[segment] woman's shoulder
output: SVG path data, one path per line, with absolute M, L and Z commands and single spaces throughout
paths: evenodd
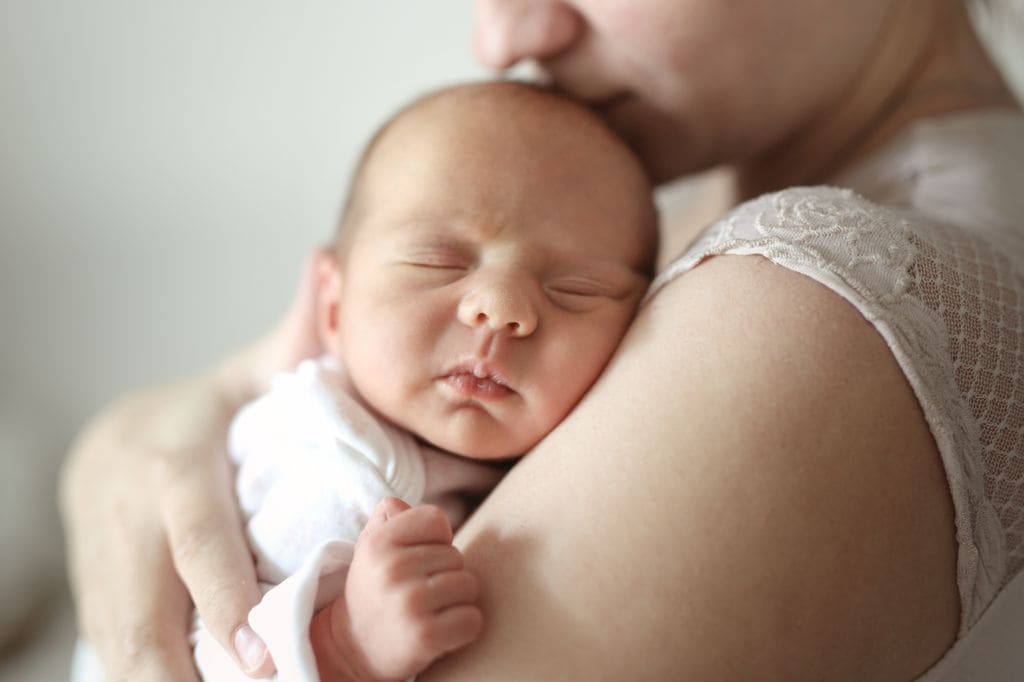
M 659 301 L 667 284 L 681 278 L 684 289 L 702 284 L 726 289 L 723 299 L 734 303 L 751 294 L 735 290 L 743 271 L 757 266 L 748 261 L 768 261 L 789 275 L 761 279 L 762 284 L 814 317 L 818 329 L 833 325 L 850 305 L 871 333 L 856 337 L 867 343 L 878 337 L 912 391 L 920 413 L 925 417 L 944 469 L 956 509 L 959 545 L 958 574 L 964 628 L 970 628 L 998 592 L 1006 578 L 1024 568 L 1024 545 L 1009 521 L 1022 511 L 1012 492 L 1024 483 L 1007 425 L 1022 420 L 1017 386 L 1024 385 L 1024 368 L 1015 354 L 1024 344 L 1024 258 L 1019 235 L 987 220 L 979 211 L 975 222 L 945 220 L 913 207 L 884 205 L 849 190 L 829 187 L 794 188 L 759 197 L 740 206 L 708 230 L 655 281 L 648 302 Z M 836 372 L 848 361 L 855 361 L 866 346 L 850 349 L 844 359 L 820 347 L 823 371 Z M 799 326 L 780 324 L 772 334 L 772 341 L 802 348 L 807 341 L 797 337 Z M 803 279 L 823 285 L 821 305 L 809 313 Z M 725 260 L 713 269 L 723 275 L 713 278 L 704 263 Z M 1004 480 L 1010 485 L 989 489 L 986 480 Z M 725 255 L 761 256 L 755 259 L 719 259 Z M 776 306 L 769 314 L 785 320 L 785 311 Z
M 910 678 L 938 657 L 956 634 L 953 538 L 940 532 L 952 524 L 948 494 L 932 441 L 911 392 L 881 339 L 854 309 L 826 289 L 761 257 L 713 257 L 657 296 L 643 310 L 606 373 L 568 419 L 510 473 L 460 535 L 469 565 L 481 569 L 495 618 L 480 646 L 469 652 L 477 679 L 500 660 L 502 634 L 526 632 L 539 651 L 512 663 L 528 667 L 501 679 L 559 679 L 534 669 L 559 659 L 547 650 L 578 636 L 571 627 L 581 622 L 615 622 L 615 640 L 595 640 L 619 653 L 612 662 L 593 651 L 572 662 L 579 670 L 597 677 L 671 679 L 878 677 L 886 668 Z M 537 597 L 561 606 L 556 618 L 536 623 Z M 617 580 L 580 580 L 579 566 L 597 565 Z M 553 555 L 572 559 L 547 562 L 540 573 L 530 563 Z
M 920 231 L 919 226 L 905 215 L 870 200 L 848 189 L 826 186 L 791 188 L 757 197 L 738 206 L 709 227 L 654 279 L 645 300 L 653 299 L 665 286 L 686 274 L 711 257 L 725 255 L 757 255 L 796 273 L 810 277 L 856 305 L 870 320 L 886 311 L 894 301 L 907 291 L 907 277 L 917 253 L 914 235 Z
M 964 268 L 992 266 L 1011 279 L 1024 267 L 1024 238 L 1016 222 L 1010 230 L 1005 225 L 1014 218 L 1013 212 L 976 203 L 966 220 L 962 212 L 949 216 L 931 202 L 923 206 L 916 195 L 929 194 L 929 187 L 917 186 L 906 191 L 912 196 L 893 196 L 889 202 L 870 198 L 848 188 L 821 185 L 790 188 L 763 195 L 740 204 L 707 228 L 655 278 L 647 295 L 648 300 L 670 282 L 682 276 L 710 257 L 727 254 L 763 256 L 779 265 L 815 279 L 857 305 L 870 320 L 877 316 L 899 318 L 909 315 L 906 304 L 916 305 L 929 275 L 943 271 L 958 278 Z M 973 261 L 965 262 L 964 253 Z

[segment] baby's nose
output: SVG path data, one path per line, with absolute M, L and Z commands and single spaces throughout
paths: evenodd
M 538 320 L 537 313 L 524 284 L 507 280 L 498 280 L 485 283 L 467 294 L 459 304 L 458 315 L 461 322 L 470 327 L 480 327 L 485 326 L 495 333 L 503 333 L 516 338 L 529 336 L 536 329 Z
M 583 33 L 583 20 L 580 14 L 568 4 L 555 0 L 477 0 L 475 7 L 474 48 L 478 61 L 485 66 L 494 69 L 504 69 L 523 59 L 533 58 L 542 59 L 554 56 L 570 48 Z

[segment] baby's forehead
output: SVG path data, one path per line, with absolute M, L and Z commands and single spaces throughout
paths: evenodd
M 621 142 L 594 113 L 581 104 L 561 95 L 527 84 L 507 82 L 490 82 L 455 87 L 424 96 L 403 109 L 383 128 L 375 143 L 379 144 L 398 138 L 403 145 L 416 140 L 439 138 L 447 144 L 464 145 L 478 144 L 512 136 L 523 135 L 533 140 L 543 139 L 545 135 L 588 137 L 609 146 L 622 146 Z
M 376 232 L 362 220 L 369 215 L 393 217 L 409 205 L 415 209 L 418 223 L 425 210 L 436 204 L 447 212 L 455 206 L 460 214 L 489 213 L 496 207 L 506 206 L 511 195 L 541 209 L 549 209 L 553 217 L 571 212 L 574 220 L 581 216 L 580 204 L 601 207 L 607 188 L 625 204 L 638 206 L 625 222 L 637 224 L 640 230 L 648 231 L 650 190 L 640 164 L 621 140 L 585 107 L 564 97 L 526 85 L 503 82 L 459 87 L 427 96 L 406 107 L 382 128 L 367 148 L 352 189 L 343 231 Z M 549 188 L 561 187 L 554 202 Z M 619 233 L 632 233 L 620 223 Z

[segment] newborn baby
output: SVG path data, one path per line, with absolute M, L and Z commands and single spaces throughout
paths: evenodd
M 334 261 L 319 281 L 318 321 L 325 355 L 276 378 L 270 392 L 241 410 L 230 428 L 229 451 L 237 467 L 237 494 L 265 597 L 250 613 L 249 626 L 267 645 L 282 680 L 400 679 L 415 675 L 441 655 L 474 641 L 483 626 L 476 582 L 452 542 L 452 531 L 498 480 L 503 469 L 495 464 L 527 453 L 569 413 L 601 373 L 631 321 L 649 280 L 657 247 L 656 219 L 647 178 L 629 150 L 587 108 L 538 87 L 505 82 L 461 86 L 434 93 L 404 108 L 376 134 L 363 154 L 342 218 Z M 249 680 L 199 622 L 194 633 L 196 666 L 207 680 Z

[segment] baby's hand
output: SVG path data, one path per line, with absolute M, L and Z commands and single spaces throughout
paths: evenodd
M 452 529 L 443 512 L 435 506 L 410 507 L 396 498 L 385 498 L 378 505 L 358 540 L 343 595 L 330 606 L 330 632 L 336 655 L 355 657 L 344 664 L 346 668 L 358 669 L 373 679 L 404 679 L 420 672 L 441 655 L 469 644 L 480 634 L 483 614 L 477 604 L 478 588 L 475 577 L 464 569 L 462 555 L 452 544 Z M 317 645 L 317 626 L 314 622 L 313 640 L 319 660 L 322 648 Z M 324 661 L 318 660 L 323 673 Z

